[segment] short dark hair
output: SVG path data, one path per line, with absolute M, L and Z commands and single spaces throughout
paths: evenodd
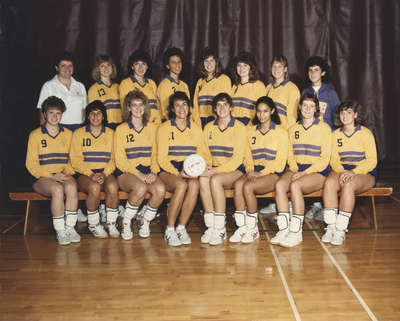
M 71 61 L 74 66 L 74 55 L 70 52 L 66 51 L 61 53 L 56 57 L 55 64 L 55 66 L 58 66 L 61 61 Z
M 63 113 L 65 112 L 66 108 L 65 104 L 63 100 L 55 96 L 49 96 L 49 97 L 45 99 L 41 105 L 41 109 L 43 113 L 46 113 L 49 108 L 53 108 L 58 109 Z
M 180 91 L 176 91 L 169 97 L 168 114 L 169 119 L 173 119 L 177 117 L 176 116 L 174 109 L 174 104 L 176 100 L 182 100 L 186 101 L 186 102 L 189 107 L 188 119 L 191 114 L 191 103 L 190 99 L 185 92 Z
M 330 68 L 327 62 L 327 60 L 319 56 L 313 56 L 309 58 L 308 58 L 305 64 L 305 75 L 306 83 L 309 84 L 311 83 L 308 73 L 309 68 L 313 66 L 318 66 L 320 67 L 322 72 L 325 72 L 324 77 L 323 75 L 321 79 L 323 83 L 328 83 L 330 80 Z
M 181 49 L 174 47 L 169 47 L 165 52 L 163 56 L 163 66 L 166 72 L 169 73 L 169 71 L 166 67 L 169 63 L 170 57 L 175 56 L 179 56 L 183 64 L 184 60 L 184 55 Z
M 85 111 L 85 119 L 84 123 L 85 125 L 89 125 L 90 124 L 89 117 L 90 112 L 94 111 L 95 110 L 99 110 L 102 112 L 103 118 L 103 122 L 102 120 L 103 125 L 107 125 L 108 121 L 107 122 L 107 117 L 106 108 L 103 103 L 99 100 L 95 100 L 87 105 Z
M 200 59 L 197 66 L 197 72 L 200 76 L 201 78 L 205 78 L 209 75 L 208 74 L 205 69 L 204 65 L 204 61 L 209 57 L 213 57 L 216 63 L 216 67 L 214 77 L 219 77 L 222 73 L 222 65 L 218 56 L 214 50 L 208 47 L 207 47 L 203 49 Z
M 315 119 L 316 118 L 319 117 L 320 113 L 320 110 L 319 101 L 317 97 L 317 96 L 312 93 L 306 93 L 302 95 L 299 102 L 299 106 L 306 100 L 310 100 L 314 102 L 316 105 L 316 110 L 314 114 Z M 298 108 L 298 119 L 302 119 L 300 108 Z
M 233 107 L 233 102 L 231 97 L 229 94 L 222 92 L 224 93 L 220 93 L 215 96 L 212 101 L 212 105 L 214 113 L 215 113 L 216 106 L 219 101 L 225 101 L 228 103 L 230 107 Z
M 364 118 L 363 109 L 362 105 L 358 102 L 354 100 L 348 100 L 343 102 L 339 105 L 335 114 L 335 118 L 334 123 L 336 127 L 341 127 L 342 125 L 341 121 L 340 120 L 340 112 L 348 109 L 352 109 L 356 114 L 357 112 L 357 117 L 354 122 L 355 122 L 355 125 L 360 125 L 364 124 Z
M 148 67 L 146 74 L 147 75 L 149 74 L 151 65 L 151 59 L 150 55 L 145 51 L 140 49 L 135 51 L 129 56 L 127 66 L 127 70 L 128 74 L 133 74 L 133 72 L 132 67 L 134 63 L 138 61 L 142 61 L 146 63 Z
M 260 104 L 266 104 L 272 110 L 270 111 L 274 113 L 271 114 L 271 121 L 278 125 L 281 124 L 280 118 L 278 114 L 277 109 L 275 104 L 271 98 L 267 96 L 263 96 L 259 98 L 258 99 L 255 104 L 255 109 L 257 113 L 257 109 Z M 256 114 L 252 121 L 253 125 L 257 125 L 261 123 L 260 122 Z
M 283 55 L 275 55 L 271 60 L 271 68 L 274 63 L 274 62 L 281 63 L 283 66 L 288 68 L 288 62 L 287 58 Z M 285 73 L 285 78 L 286 80 L 289 76 L 289 74 L 288 69 Z M 274 81 L 274 78 L 272 74 L 272 67 L 271 70 L 271 76 Z
M 237 65 L 241 62 L 249 65 L 250 67 L 249 78 L 249 82 L 254 82 L 260 79 L 259 73 L 256 62 L 252 54 L 244 51 L 238 54 L 233 60 L 233 62 L 231 66 L 231 74 L 233 78 L 233 82 L 237 85 L 240 84 L 241 79 L 237 73 Z

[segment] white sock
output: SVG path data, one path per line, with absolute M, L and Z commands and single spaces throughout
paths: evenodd
M 65 224 L 66 222 L 66 226 L 73 227 L 76 225 L 77 219 L 77 211 L 73 211 L 65 210 L 65 215 L 66 219 Z
M 87 211 L 88 217 L 88 224 L 93 226 L 99 224 L 99 213 L 97 209 L 94 211 Z
M 53 226 L 56 231 L 60 231 L 65 230 L 64 214 L 63 216 L 55 217 L 53 217 Z

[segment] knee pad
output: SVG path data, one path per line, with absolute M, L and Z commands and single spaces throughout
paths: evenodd
M 335 224 L 337 217 L 337 209 L 329 208 L 325 208 L 323 213 L 324 221 L 327 225 Z
M 347 212 L 341 211 L 340 210 L 336 220 L 336 229 L 339 230 L 343 231 L 347 229 L 349 222 L 350 218 L 352 214 Z
M 290 232 L 295 232 L 293 233 L 301 232 L 302 228 L 303 219 L 297 215 L 293 215 L 290 222 L 290 229 L 289 227 Z
M 214 228 L 217 229 L 221 229 L 225 228 L 225 214 L 223 213 L 214 213 Z
M 238 227 L 241 227 L 245 225 L 246 219 L 246 213 L 244 212 L 235 212 L 234 215 L 235 222 Z
M 283 230 L 288 228 L 289 226 L 289 213 L 279 213 L 277 217 L 277 223 L 279 230 Z
M 212 228 L 214 223 L 214 220 L 213 213 L 209 212 L 205 212 L 203 216 L 205 224 L 207 228 Z

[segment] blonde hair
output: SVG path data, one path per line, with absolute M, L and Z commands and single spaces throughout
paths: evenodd
M 147 97 L 143 92 L 138 89 L 134 89 L 127 94 L 124 100 L 122 110 L 122 117 L 123 121 L 128 122 L 131 118 L 131 114 L 128 108 L 129 108 L 131 101 L 137 99 L 137 100 L 141 100 L 145 106 L 145 108 L 143 118 L 143 122 L 145 125 L 148 121 L 150 116 L 150 105 Z
M 116 66 L 111 56 L 107 55 L 98 55 L 97 57 L 96 55 L 94 62 L 94 66 L 92 70 L 92 79 L 96 81 L 100 80 L 100 72 L 99 67 L 102 63 L 107 62 L 111 64 L 112 68 L 112 70 L 111 79 L 115 79 L 117 76 L 117 71 Z

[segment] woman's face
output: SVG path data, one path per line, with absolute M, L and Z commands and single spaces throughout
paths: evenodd
M 186 101 L 187 100 L 179 99 L 175 99 L 174 104 L 174 112 L 176 116 L 176 119 L 187 119 L 187 117 L 189 113 L 189 106 Z
M 216 62 L 213 56 L 210 56 L 204 60 L 204 67 L 207 73 L 210 74 L 214 74 L 216 70 Z
M 56 65 L 56 70 L 58 74 L 61 78 L 68 79 L 70 79 L 72 75 L 74 70 L 72 61 L 65 60 L 61 60 L 57 66 Z
M 137 61 L 133 63 L 132 68 L 134 75 L 134 76 L 139 77 L 144 77 L 148 69 L 148 66 L 146 62 L 142 61 Z
M 175 55 L 176 56 L 171 56 L 169 59 L 169 64 L 168 62 L 167 68 L 170 72 L 178 76 L 181 73 L 182 69 L 182 61 L 180 57 Z
M 273 78 L 276 80 L 283 80 L 285 79 L 285 75 L 287 72 L 287 66 L 284 66 L 281 62 L 275 61 L 274 61 L 271 67 L 272 73 Z
M 55 126 L 59 124 L 61 120 L 62 115 L 62 111 L 58 108 L 53 107 L 49 107 L 46 112 L 45 114 L 45 118 L 47 123 L 52 126 Z
M 273 113 L 268 105 L 264 103 L 260 103 L 259 105 L 258 103 L 256 114 L 261 124 L 268 122 L 271 118 L 271 116 Z
M 101 77 L 110 78 L 112 74 L 113 70 L 112 64 L 110 62 L 106 61 L 100 64 L 98 68 Z
M 145 109 L 145 105 L 141 99 L 132 99 L 130 102 L 128 109 L 128 110 L 131 114 L 131 117 L 138 118 L 142 118 L 144 114 Z
M 98 109 L 94 109 L 89 113 L 88 117 L 90 125 L 94 127 L 98 127 L 102 125 L 103 119 L 103 115 L 102 111 Z
M 219 100 L 216 104 L 215 111 L 219 119 L 220 118 L 226 118 L 230 116 L 232 108 L 229 104 L 224 98 L 223 100 Z
M 358 115 L 358 113 L 354 112 L 355 111 L 351 108 L 346 108 L 348 109 L 341 110 L 339 114 L 340 120 L 343 125 L 354 125 L 356 119 Z
M 240 78 L 245 78 L 249 77 L 250 71 L 250 65 L 246 63 L 242 62 L 239 62 L 237 65 L 237 74 L 238 74 Z
M 300 106 L 300 110 L 303 120 L 309 119 L 313 119 L 316 111 L 316 105 L 314 101 L 309 99 L 305 99 Z
M 308 75 L 310 80 L 313 85 L 320 85 L 322 81 L 322 77 L 325 75 L 325 71 L 321 71 L 323 70 L 317 65 L 313 65 L 315 66 L 310 66 L 308 69 Z

